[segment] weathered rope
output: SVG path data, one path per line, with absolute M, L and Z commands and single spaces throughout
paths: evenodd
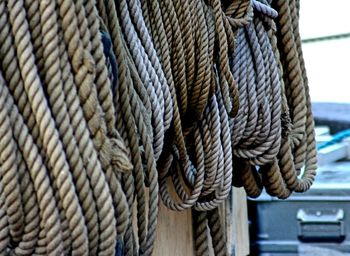
M 308 84 L 299 33 L 299 1 L 295 0 L 240 0 L 234 1 L 206 0 L 154 0 L 56 0 L 0 0 L 0 254 L 29 255 L 152 255 L 156 233 L 159 200 L 170 209 L 178 211 L 192 209 L 196 255 L 228 255 L 223 217 L 219 209 L 230 194 L 232 185 L 244 186 L 249 196 L 258 196 L 264 188 L 271 195 L 286 199 L 292 192 L 303 192 L 309 188 L 315 176 L 316 154 Z
M 112 225 L 114 221 L 127 213 L 126 200 L 115 172 L 106 168 L 107 164 L 122 171 L 131 167 L 128 158 L 122 156 L 126 150 L 114 128 L 113 120 L 114 116 L 112 96 L 109 96 L 109 108 L 104 107 L 106 122 L 109 123 L 112 139 L 111 149 L 106 153 L 103 144 L 103 136 L 97 139 L 101 152 L 97 153 L 90 138 L 88 126 L 94 132 L 93 122 L 83 117 L 84 109 L 77 95 L 79 91 L 79 75 L 84 69 L 76 68 L 77 73 L 71 72 L 85 59 L 79 57 L 70 64 L 69 57 L 75 58 L 78 53 L 69 36 L 76 33 L 69 34 L 67 25 L 74 29 L 74 14 L 66 11 L 75 6 L 69 1 L 58 1 L 56 6 L 55 1 L 32 1 L 28 6 L 28 17 L 25 13 L 23 2 L 8 1 L 7 6 L 2 0 L 0 4 L 1 16 L 1 57 L 4 77 L 10 84 L 1 79 L 2 97 L 8 102 L 3 109 L 8 117 L 4 119 L 1 131 L 8 133 L 13 129 L 5 128 L 9 120 L 14 128 L 12 137 L 17 140 L 18 147 L 9 140 L 7 144 L 2 138 L 11 138 L 4 134 L 1 138 L 6 150 L 1 150 L 5 155 L 1 164 L 3 180 L 8 178 L 8 167 L 13 155 L 16 162 L 11 163 L 11 168 L 16 168 L 22 178 L 13 178 L 11 182 L 6 181 L 5 192 L 13 182 L 18 181 L 22 192 L 23 210 L 16 210 L 14 215 L 10 210 L 15 206 L 14 202 L 6 207 L 10 225 L 9 230 L 13 242 L 19 243 L 14 251 L 22 255 L 31 255 L 34 251 L 39 254 L 51 254 L 58 255 L 64 252 L 81 255 L 90 254 L 95 255 L 97 251 L 111 253 L 115 251 L 116 235 L 109 231 L 118 229 L 118 225 Z M 100 79 L 108 79 L 98 26 L 94 35 L 99 42 L 91 40 L 101 49 L 95 60 L 99 65 L 97 69 L 98 77 L 97 83 L 108 86 L 108 92 L 99 90 L 101 95 L 112 95 L 110 85 Z M 21 236 L 12 233 L 12 219 L 24 211 L 24 223 L 17 220 L 15 224 L 21 225 L 14 230 Z M 34 12 L 39 18 L 40 25 L 39 34 L 34 29 Z M 29 39 L 32 34 L 35 40 L 41 40 L 40 47 L 33 48 Z M 110 159 L 102 170 L 98 158 L 98 154 L 103 160 Z M 32 197 L 34 189 L 28 179 L 28 170 L 38 195 Z M 111 192 L 112 192 L 118 214 L 114 215 Z M 96 113 L 94 105 L 90 105 L 90 113 Z M 125 229 L 125 223 L 121 223 L 121 236 Z M 44 233 L 39 233 L 40 219 Z M 102 98 L 104 106 L 108 106 L 108 101 Z M 110 188 L 106 183 L 106 176 L 111 183 Z M 98 126 L 104 123 L 95 118 Z M 102 66 L 105 74 L 98 73 Z M 73 79 L 77 76 L 77 88 Z M 42 161 L 47 167 L 43 166 L 37 161 Z M 35 203 L 38 199 L 40 211 Z M 37 67 L 34 60 L 39 61 Z M 93 83 L 85 83 L 90 87 Z M 9 153 L 10 148 L 15 155 Z M 94 7 L 94 1 L 89 5 Z M 98 21 L 96 14 L 94 20 Z
M 303 62 L 298 25 L 298 11 L 296 1 L 271 1 L 278 12 L 278 18 L 276 11 L 270 7 L 266 1 L 253 1 L 255 12 L 254 21 L 239 32 L 237 45 L 232 64 L 233 71 L 237 78 L 242 103 L 238 115 L 231 125 L 233 131 L 234 154 L 242 164 L 237 165 L 236 183 L 244 185 L 249 195 L 255 197 L 261 194 L 263 186 L 273 195 L 283 198 L 287 197 L 293 191 L 302 192 L 309 188 L 315 176 L 316 158 L 315 142 L 313 132 L 313 120 L 311 114 L 309 93 L 307 86 L 307 79 Z M 287 117 L 291 117 L 290 124 L 286 126 Z M 298 178 L 302 167 L 305 167 L 303 174 Z M 272 19 L 277 17 L 277 27 Z M 246 118 L 244 113 L 249 113 Z M 248 100 L 247 105 L 244 100 Z M 293 127 L 290 131 L 288 127 Z

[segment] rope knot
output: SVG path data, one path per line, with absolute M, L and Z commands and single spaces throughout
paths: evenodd
M 77 50 L 76 55 L 75 53 L 72 60 L 72 64 L 76 72 L 80 69 L 83 68 L 85 68 L 87 73 L 91 75 L 95 75 L 96 71 L 96 68 L 95 63 L 93 58 L 89 52 L 85 50 Z
M 282 113 L 281 116 L 282 137 L 285 138 L 286 138 L 290 135 L 292 128 L 292 124 L 291 119 L 289 115 L 285 113 Z
M 131 171 L 133 167 L 128 156 L 128 151 L 125 145 L 123 140 L 120 138 L 112 138 L 110 139 L 111 145 L 111 164 L 116 167 L 116 169 L 124 173 L 126 172 L 130 172 Z
M 225 12 L 225 16 L 230 24 L 234 29 L 237 29 L 246 26 L 252 22 L 253 18 L 253 9 L 252 4 L 250 0 L 244 0 L 240 1 L 233 1 L 228 7 Z
M 95 75 L 95 69 L 96 69 L 94 60 L 90 53 L 86 51 L 85 50 L 83 56 L 82 60 L 82 64 L 85 68 L 86 67 L 88 73 L 92 74 L 90 75 Z
M 132 167 L 132 165 L 128 157 L 128 152 L 122 139 L 118 138 L 110 138 L 106 136 L 105 135 L 103 140 L 102 140 L 100 149 L 99 154 L 99 158 L 104 169 L 108 168 L 110 165 L 114 166 L 118 170 L 123 173 L 131 171 Z

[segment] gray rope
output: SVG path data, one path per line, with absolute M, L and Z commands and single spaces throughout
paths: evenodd
M 134 0 L 130 1 L 94 0 L 6 1 L 0 2 L 0 254 L 29 255 L 151 255 L 156 237 L 157 220 L 160 200 L 170 209 L 177 211 L 192 209 L 194 224 L 195 254 L 208 255 L 211 250 L 216 255 L 227 255 L 224 215 L 220 216 L 219 209 L 230 194 L 232 185 L 244 186 L 249 196 L 258 196 L 264 188 L 271 195 L 286 199 L 292 192 L 303 192 L 311 186 L 316 172 L 316 153 L 308 83 L 302 52 L 298 24 L 300 3 L 296 0 L 281 1 L 241 0 L 223 4 L 221 0 L 199 1 L 180 0 L 168 1 Z

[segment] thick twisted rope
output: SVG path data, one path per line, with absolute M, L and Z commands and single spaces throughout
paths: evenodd
M 80 206 L 73 186 L 71 174 L 62 149 L 62 145 L 52 117 L 48 109 L 47 101 L 44 95 L 34 62 L 34 57 L 32 51 L 32 46 L 30 42 L 30 36 L 28 28 L 28 24 L 25 17 L 25 12 L 22 1 L 9 1 L 8 4 L 11 24 L 14 35 L 15 43 L 17 47 L 17 56 L 19 60 L 19 65 L 24 82 L 24 86 L 33 110 L 37 123 L 39 124 L 40 136 L 43 142 L 43 147 L 47 155 L 52 156 L 48 159 L 52 168 L 52 172 L 62 203 L 65 212 L 65 216 L 69 223 L 70 232 L 75 233 L 72 243 L 73 253 L 83 253 L 87 250 L 86 229 L 84 225 Z
M 308 83 L 303 59 L 298 24 L 300 3 L 296 0 L 183 1 L 139 0 L 126 1 L 98 0 L 79 0 L 19 1 L 0 1 L 0 247 L 0 253 L 27 255 L 151 255 L 156 235 L 159 198 L 170 209 L 178 211 L 192 209 L 194 222 L 195 255 L 208 255 L 211 250 L 217 255 L 228 255 L 223 225 L 224 221 L 218 210 L 229 196 L 232 185 L 244 186 L 249 196 L 258 196 L 264 188 L 271 195 L 286 199 L 293 191 L 302 192 L 310 187 L 315 176 L 316 153 Z
M 18 163 L 11 163 L 11 168 L 18 169 L 21 179 L 13 178 L 12 183 L 18 180 L 22 186 L 24 210 L 16 210 L 17 215 L 24 211 L 26 215 L 23 223 L 16 221 L 21 227 L 16 228 L 17 232 L 23 232 L 18 240 L 16 234 L 10 233 L 14 240 L 20 242 L 14 251 L 22 255 L 31 255 L 35 249 L 36 253 L 61 254 L 64 248 L 66 253 L 85 255 L 90 251 L 91 255 L 108 250 L 112 252 L 115 248 L 115 237 L 110 232 L 112 220 L 121 216 L 125 219 L 120 224 L 120 234 L 124 233 L 126 206 L 122 202 L 123 194 L 119 181 L 114 180 L 112 192 L 119 188 L 119 193 L 112 193 L 120 213 L 114 215 L 112 202 L 105 199 L 111 198 L 109 187 L 102 179 L 105 175 L 97 161 L 97 155 L 90 141 L 90 136 L 87 129 L 89 120 L 84 120 L 76 90 L 74 96 L 74 74 L 68 61 L 70 55 L 62 39 L 65 32 L 59 33 L 62 27 L 64 32 L 69 20 L 66 13 L 69 2 L 57 2 L 61 9 L 55 8 L 55 1 L 32 3 L 29 7 L 28 19 L 33 20 L 33 10 L 39 10 L 41 34 L 29 30 L 22 2 L 13 3 L 9 1 L 7 10 L 3 1 L 0 6 L 2 21 L 1 45 L 2 66 L 9 81 L 9 90 L 2 92 L 7 100 L 14 98 L 20 107 L 11 119 L 15 129 L 12 137 L 21 139 L 17 141 L 19 147 L 11 147 L 18 152 L 24 152 L 14 158 Z M 123 145 L 119 143 L 119 150 L 110 157 L 112 164 L 121 170 L 131 168 L 127 158 L 120 160 L 126 150 Z M 34 213 L 39 211 L 35 206 L 36 199 L 29 196 L 33 188 L 28 182 L 28 175 L 24 160 L 33 179 L 40 209 L 40 215 Z M 28 39 L 32 33 L 43 42 L 40 50 L 33 49 Z M 45 157 L 45 163 L 48 167 L 47 171 L 36 162 L 40 159 L 33 161 L 36 152 Z M 33 60 L 40 57 L 31 55 L 31 48 L 33 52 L 40 51 L 43 57 L 42 65 L 35 66 Z M 113 122 L 114 115 L 113 110 L 105 110 L 113 121 L 108 121 L 113 135 L 117 137 Z M 6 157 L 1 165 L 7 173 L 10 158 Z M 13 112 L 15 107 L 13 99 L 4 110 Z M 17 47 L 17 58 L 8 59 L 14 51 L 13 45 Z M 54 191 L 59 202 L 57 206 L 52 196 L 48 191 Z M 39 217 L 45 231 L 39 234 Z M 60 227 L 57 211 L 61 212 L 62 227 Z M 14 215 L 8 212 L 10 226 Z M 38 144 L 40 151 L 35 151 L 33 142 Z M 49 190 L 50 184 L 48 177 L 54 184 L 53 190 Z M 20 103 L 30 98 L 31 105 Z M 104 58 L 99 66 L 106 69 Z M 119 141 L 114 139 L 113 147 L 118 146 Z M 8 148 L 14 144 L 0 143 Z M 110 219 L 106 218 L 108 211 L 112 213 Z M 17 72 L 22 72 L 23 81 L 19 76 Z M 8 150 L 0 150 L 9 156 Z M 62 225 L 67 219 L 69 226 Z M 98 48 L 103 49 L 101 40 Z M 106 174 L 115 177 L 114 171 L 108 171 L 114 175 Z M 113 107 L 112 96 L 109 105 Z M 39 177 L 39 170 L 45 171 Z M 95 198 L 98 206 L 96 213 Z M 8 86 L 2 81 L 2 87 Z M 38 133 L 35 127 L 39 127 L 40 133 Z M 72 170 L 71 179 L 68 170 Z M 61 235 L 61 229 L 67 235 Z M 90 185 L 87 175 L 92 180 Z M 47 110 L 49 105 L 53 112 Z M 12 131 L 8 128 L 1 131 Z M 9 33 L 12 29 L 14 37 Z M 58 130 L 53 129 L 55 123 Z M 61 239 L 65 239 L 64 247 Z M 40 70 L 38 76 L 36 67 Z M 3 138 L 10 138 L 4 134 Z M 15 88 L 16 79 L 19 79 Z M 46 84 L 42 87 L 41 81 Z M 47 182 L 43 183 L 45 177 Z M 7 208 L 12 210 L 13 206 Z M 68 50 L 70 45 L 68 40 Z
M 298 16 L 297 5 L 293 0 L 289 6 L 288 1 L 271 1 L 278 11 L 277 28 L 272 19 L 277 17 L 275 10 L 270 7 L 266 1 L 252 1 L 255 12 L 254 21 L 239 32 L 236 50 L 232 64 L 233 71 L 238 78 L 239 91 L 242 99 L 248 98 L 248 105 L 243 101 L 237 117 L 231 125 L 233 131 L 234 154 L 241 159 L 242 165 L 237 165 L 236 184 L 244 185 L 249 195 L 255 197 L 261 194 L 263 186 L 274 196 L 285 198 L 293 191 L 306 191 L 311 185 L 315 175 L 316 155 L 314 147 L 313 124 L 311 113 L 309 91 L 304 83 L 307 79 L 302 57 L 298 24 Z M 306 167 L 304 173 L 298 178 L 302 167 Z M 289 119 L 290 115 L 290 126 L 284 122 Z M 248 113 L 248 117 L 243 119 L 244 113 Z M 254 166 L 260 166 L 258 172 Z M 308 128 L 305 127 L 308 118 Z M 282 50 L 277 48 L 282 46 Z M 288 127 L 293 127 L 290 131 Z M 251 48 L 246 47 L 250 44 Z
M 9 115 L 14 135 L 18 139 L 17 141 L 19 149 L 23 152 L 23 157 L 26 161 L 31 178 L 34 183 L 35 190 L 39 192 L 37 195 L 40 211 L 40 216 L 47 224 L 46 226 L 45 224 L 46 236 L 48 240 L 45 246 L 48 253 L 54 252 L 58 250 L 62 250 L 62 237 L 60 227 L 60 221 L 57 208 L 56 207 L 56 201 L 53 195 L 53 190 L 50 184 L 49 178 L 41 157 L 36 146 L 33 142 L 33 138 L 28 132 L 28 127 L 24 124 L 22 116 L 18 113 L 18 109 L 14 104 L 13 98 L 9 93 L 3 81 L 1 84 L 2 91 L 1 95 L 6 99 L 8 108 L 12 112 Z M 30 249 L 33 250 L 34 246 Z

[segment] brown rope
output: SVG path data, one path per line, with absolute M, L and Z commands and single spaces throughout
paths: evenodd
M 273 5 L 279 13 L 278 18 L 276 12 L 264 1 L 254 3 L 255 13 L 254 21 L 239 33 L 236 51 L 233 63 L 234 74 L 238 76 L 239 91 L 243 101 L 237 117 L 231 125 L 234 130 L 233 142 L 235 146 L 234 154 L 241 159 L 242 165 L 237 165 L 236 183 L 243 185 L 250 196 L 255 197 L 259 196 L 264 186 L 270 195 L 286 198 L 294 191 L 301 192 L 306 191 L 311 185 L 314 179 L 316 166 L 316 160 L 315 139 L 313 133 L 313 123 L 310 99 L 307 84 L 307 79 L 304 64 L 302 64 L 302 55 L 298 25 L 297 5 L 292 1 L 272 1 Z M 299 179 L 302 167 L 306 168 Z M 273 20 L 277 16 L 277 27 Z M 244 113 L 248 113 L 248 117 L 244 118 Z M 251 44 L 250 50 L 246 44 Z M 248 98 L 248 104 L 243 100 Z M 258 171 L 255 169 L 258 164 Z
M 223 4 L 220 0 L 175 0 L 171 1 L 131 0 L 114 1 L 110 0 L 7 0 L 0 3 L 0 254 L 33 255 L 151 255 L 155 241 L 159 201 L 172 210 L 192 209 L 196 255 L 228 255 L 224 226 L 225 222 L 218 209 L 230 195 L 232 185 L 244 186 L 249 196 L 258 197 L 264 188 L 271 195 L 286 199 L 292 192 L 303 192 L 311 186 L 315 175 L 316 157 L 313 123 L 307 77 L 303 59 L 298 25 L 300 4 L 298 0 L 278 1 L 252 0 L 241 0 Z

